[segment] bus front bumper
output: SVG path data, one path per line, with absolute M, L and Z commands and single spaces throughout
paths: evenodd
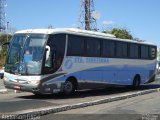
M 38 92 L 38 86 L 36 85 L 25 84 L 14 82 L 12 82 L 8 80 L 4 80 L 4 84 L 6 88 L 16 90 L 24 91 L 29 92 L 33 92 L 33 90 L 37 90 Z
M 50 85 L 36 84 L 38 85 L 27 84 L 15 82 L 9 81 L 11 80 L 5 80 L 4 78 L 4 83 L 5 87 L 9 89 L 18 90 L 22 91 L 35 93 L 42 94 L 49 94 L 58 93 L 63 91 L 62 86 L 63 85 L 58 85 L 62 83 L 58 83 L 57 85 L 57 83 Z

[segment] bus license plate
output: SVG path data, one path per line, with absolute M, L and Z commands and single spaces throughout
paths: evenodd
M 14 89 L 20 90 L 22 88 L 19 86 L 14 86 Z

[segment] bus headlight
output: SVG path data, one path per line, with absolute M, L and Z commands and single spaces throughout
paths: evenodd
M 33 85 L 37 85 L 41 82 L 38 80 L 31 80 L 29 83 Z

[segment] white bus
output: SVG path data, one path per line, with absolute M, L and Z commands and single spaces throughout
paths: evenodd
M 157 51 L 157 46 L 149 43 L 133 41 L 134 40 L 124 40 L 116 38 L 113 35 L 76 29 L 72 28 L 66 28 L 64 29 L 35 29 L 20 31 L 16 32 L 11 41 L 9 46 L 8 53 L 5 66 L 4 83 L 6 88 L 19 90 L 31 92 L 35 94 L 49 94 L 63 92 L 67 94 L 72 94 L 75 90 L 86 89 L 102 88 L 111 85 L 122 85 L 126 86 L 131 85 L 137 87 L 142 84 L 153 82 L 155 77 L 157 59 L 156 61 Z

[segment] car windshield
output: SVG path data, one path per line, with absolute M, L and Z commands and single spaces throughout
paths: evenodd
M 13 38 L 12 38 L 8 54 L 5 67 L 5 71 L 7 72 L 20 74 L 35 75 L 41 74 L 42 61 L 43 57 L 44 46 L 47 39 L 47 35 L 39 34 L 17 34 L 16 36 L 15 34 Z

